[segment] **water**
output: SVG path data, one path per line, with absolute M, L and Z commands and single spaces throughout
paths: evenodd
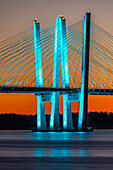
M 55 132 L 42 132 L 20 131 L 0 131 L 0 170 L 14 170 L 24 170 L 55 169 L 75 169 L 79 170 L 84 169 L 88 170 L 93 169 L 113 169 L 113 130 L 107 130 L 99 131 L 100 130 L 92 132 Z

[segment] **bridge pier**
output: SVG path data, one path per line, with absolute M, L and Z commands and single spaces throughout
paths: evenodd
M 34 20 L 33 21 L 34 37 L 34 44 L 35 58 L 35 62 L 36 78 L 36 87 L 43 87 L 43 80 L 42 65 L 42 58 L 41 49 L 40 34 L 40 25 L 38 20 L 36 19 Z M 36 126 L 37 130 L 46 130 L 46 120 L 45 113 L 44 102 L 42 100 L 42 96 L 40 95 L 36 95 L 37 97 L 37 128 Z
M 55 88 L 59 88 L 60 86 L 60 64 L 61 62 L 62 72 L 62 88 L 68 88 L 69 86 L 69 69 L 68 62 L 67 45 L 66 28 L 66 21 L 64 17 L 63 16 L 59 16 L 56 18 L 55 27 L 55 35 L 54 52 L 54 59 L 53 76 L 53 87 Z M 59 94 L 58 92 L 54 92 L 52 96 L 52 103 L 51 112 L 50 125 L 50 129 L 59 129 Z M 68 94 L 63 94 L 63 129 L 71 129 L 73 128 L 72 121 L 71 106 L 69 101 L 68 103 Z
M 51 98 L 52 106 L 51 104 L 51 109 L 50 124 L 50 128 L 51 130 L 56 129 L 54 130 L 59 130 L 60 126 L 59 128 L 59 92 L 53 92 Z
M 46 130 L 46 120 L 45 111 L 44 102 L 42 100 L 42 96 L 40 95 L 35 96 L 37 97 L 37 130 Z
M 91 13 L 87 12 L 85 15 L 84 19 L 84 23 L 83 38 L 83 47 L 82 64 L 82 69 L 81 82 L 81 86 L 80 103 L 79 113 L 78 124 L 78 129 L 80 129 L 80 130 L 84 128 L 87 128 L 88 126 L 88 80 L 89 64 L 89 54 L 90 38 L 90 21 Z
M 71 109 L 71 104 L 69 100 L 68 99 L 68 94 L 63 94 L 63 129 L 65 130 L 69 130 L 73 129 L 73 123 Z

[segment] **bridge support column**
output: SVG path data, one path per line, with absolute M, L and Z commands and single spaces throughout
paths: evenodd
M 54 129 L 59 130 L 59 92 L 53 92 L 51 99 L 52 103 L 51 110 L 50 125 L 50 129 L 53 130 Z
M 68 94 L 64 94 L 63 97 L 63 129 L 68 130 L 73 129 L 72 113 L 71 112 L 71 104 L 69 100 L 68 102 Z
M 54 59 L 53 76 L 53 87 L 59 88 L 60 86 L 60 64 L 61 62 L 62 70 L 62 87 L 64 88 L 68 88 L 69 86 L 69 69 L 68 62 L 67 45 L 66 28 L 66 21 L 64 17 L 63 16 L 59 16 L 56 18 L 55 27 L 55 35 L 54 52 Z M 52 101 L 51 116 L 50 123 L 50 127 L 52 130 L 55 126 L 58 130 L 59 126 L 59 122 L 58 124 L 59 118 L 59 93 L 55 93 L 57 92 L 53 93 Z M 68 99 L 68 95 L 63 95 L 63 128 L 68 129 L 66 128 L 72 127 L 72 125 L 71 121 L 68 121 L 68 119 L 70 120 L 72 116 L 70 113 L 71 113 L 71 109 L 69 106 Z M 70 112 L 69 110 L 70 108 Z M 68 115 L 69 113 L 69 117 Z
M 59 18 L 57 17 L 55 24 L 55 34 L 54 49 L 54 57 L 53 72 L 53 85 L 54 89 L 55 87 L 59 88 L 60 86 L 60 57 L 61 53 L 60 40 L 61 37 L 59 35 L 60 30 L 59 23 Z M 52 95 L 51 100 L 52 104 L 51 109 L 50 124 L 50 128 L 51 130 L 54 129 L 58 130 L 59 128 L 59 92 L 53 92 Z
M 78 124 L 78 129 L 87 128 L 88 124 L 88 107 L 87 109 L 88 105 L 88 80 L 89 64 L 89 54 L 90 38 L 90 21 L 91 13 L 86 12 L 88 13 L 86 13 L 84 19 L 84 23 L 83 38 L 83 48 L 82 65 L 82 69 L 81 82 L 81 86 L 80 103 L 79 113 Z
M 62 15 L 61 17 L 61 22 L 62 20 L 61 25 L 62 25 L 61 34 L 61 58 L 62 74 L 62 87 L 65 88 L 69 88 L 69 71 L 68 58 L 67 43 L 66 28 L 66 21 L 64 17 Z M 67 129 L 68 130 L 73 128 L 72 117 L 71 109 L 71 105 L 69 101 L 68 100 L 68 94 L 63 94 L 63 129 Z
M 37 130 L 46 130 L 46 120 L 45 111 L 44 102 L 42 100 L 42 96 L 41 95 L 37 95 Z
M 42 57 L 41 50 L 40 35 L 40 25 L 37 19 L 33 20 L 34 38 L 34 44 L 35 58 L 35 62 L 36 78 L 36 87 L 43 87 L 43 80 L 42 65 Z M 45 113 L 44 102 L 42 102 L 42 97 L 41 95 L 37 95 L 37 130 L 45 130 L 46 128 L 46 120 Z

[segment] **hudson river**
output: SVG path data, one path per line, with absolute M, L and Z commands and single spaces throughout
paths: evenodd
M 71 170 L 69 169 L 78 170 L 89 170 L 93 169 L 98 170 L 96 169 L 103 170 L 109 170 L 109 169 L 113 170 L 113 130 L 96 130 L 93 132 L 78 132 L 80 133 L 74 132 L 42 132 L 20 131 L 5 131 L 1 130 L 0 133 L 0 170 L 47 170 L 45 169 L 54 170 Z

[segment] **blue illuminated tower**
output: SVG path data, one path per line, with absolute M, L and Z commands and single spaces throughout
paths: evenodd
M 89 51 L 90 29 L 90 13 L 86 13 L 84 20 L 83 42 L 83 48 L 82 65 L 81 86 L 81 93 L 72 93 L 69 95 L 66 93 L 63 94 L 63 129 L 65 130 L 69 130 L 73 129 L 73 125 L 70 100 L 71 101 L 80 101 L 79 115 L 78 122 L 78 129 L 80 130 L 84 128 L 87 128 L 88 123 L 87 120 L 87 112 L 88 90 L 88 82 L 89 60 Z M 59 15 L 56 19 L 55 26 L 54 51 L 53 74 L 53 88 L 60 88 L 60 67 L 61 65 L 62 75 L 62 88 L 69 88 L 69 75 L 68 54 L 67 46 L 66 27 L 66 21 L 64 17 Z M 45 114 L 44 101 L 52 102 L 51 110 L 50 123 L 50 129 L 53 130 L 53 129 L 58 130 L 60 126 L 59 125 L 59 92 L 52 92 L 52 94 L 48 96 L 50 97 L 45 96 L 45 98 L 40 94 L 37 93 L 37 130 L 46 130 L 46 119 Z M 35 57 L 36 79 L 36 87 L 43 87 L 43 81 L 42 60 L 41 48 L 40 35 L 40 25 L 37 19 L 36 18 L 33 22 L 34 34 L 34 43 Z
M 66 21 L 64 17 L 63 16 L 59 16 L 56 18 L 55 27 L 55 33 L 54 50 L 54 58 L 53 75 L 53 88 L 59 88 L 60 86 L 60 64 L 61 62 L 62 72 L 62 87 L 64 88 L 69 87 L 69 68 L 68 63 L 67 46 L 66 28 Z M 59 129 L 59 92 L 53 92 L 52 97 L 51 117 L 50 120 L 50 129 Z M 71 108 L 70 101 L 68 101 L 68 94 L 64 94 L 63 97 L 63 128 L 65 129 L 69 128 L 68 129 L 72 128 L 72 121 Z
M 34 36 L 34 44 L 35 58 L 35 62 L 36 78 L 36 87 L 43 87 L 43 80 L 42 65 L 42 57 L 41 50 L 40 35 L 40 25 L 37 19 L 33 20 Z M 40 94 L 36 94 L 37 98 L 37 130 L 45 130 L 46 128 L 46 120 L 45 113 L 44 102 L 42 100 L 42 96 Z
M 88 103 L 88 80 L 89 64 L 89 54 L 90 38 L 90 21 L 91 13 L 87 12 L 85 15 L 84 19 L 84 23 L 83 38 L 83 48 L 82 65 L 82 69 L 81 82 L 81 86 L 80 103 L 79 114 L 78 125 L 78 129 L 80 129 L 87 128 L 88 124 L 88 107 L 87 109 Z

